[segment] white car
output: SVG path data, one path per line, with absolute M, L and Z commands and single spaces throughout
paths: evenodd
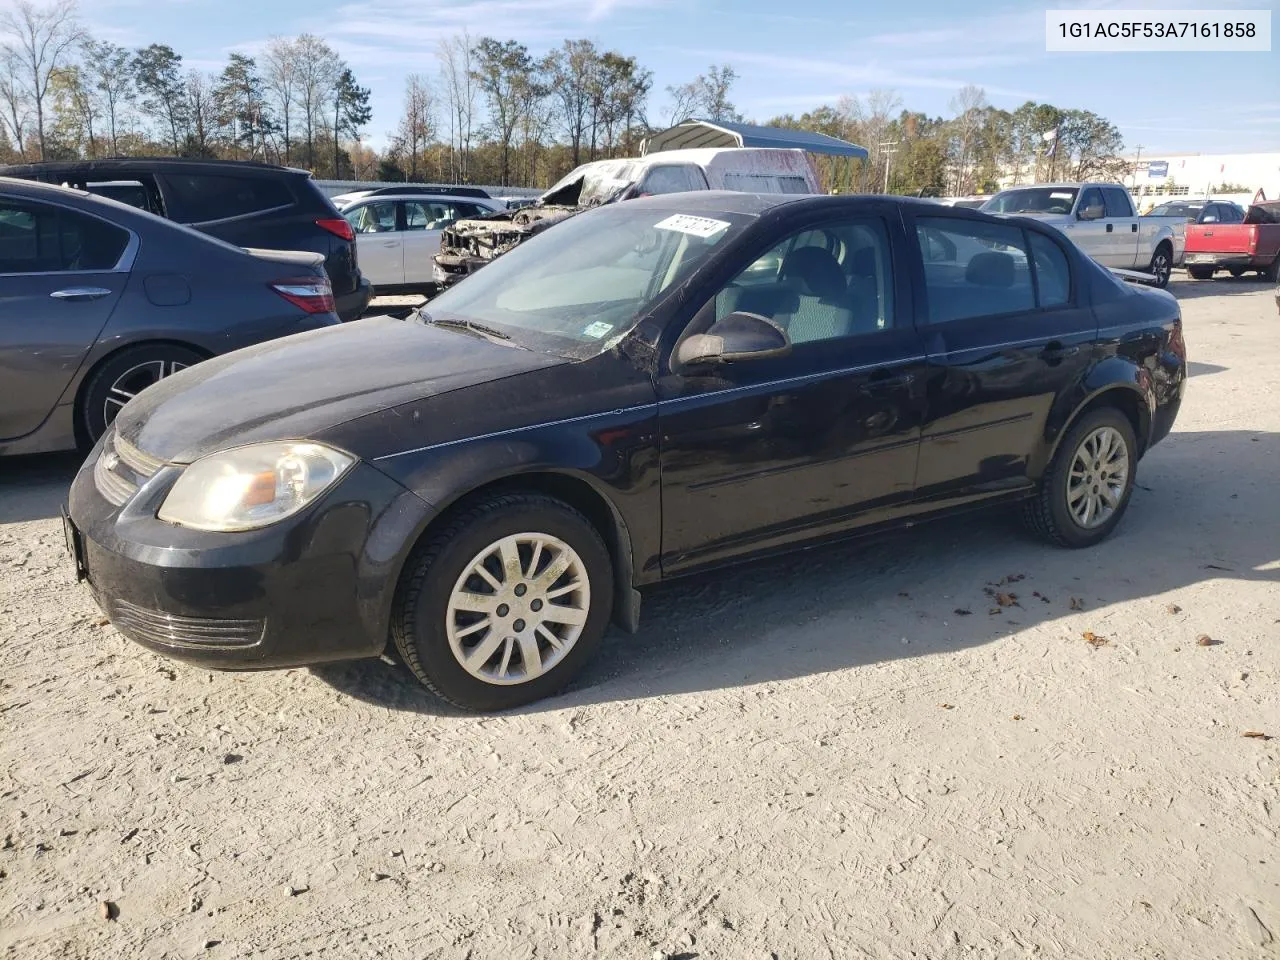
M 439 251 L 441 231 L 461 219 L 473 219 L 507 209 L 504 201 L 487 198 L 413 194 L 380 194 L 358 198 L 340 206 L 340 211 L 355 233 L 360 271 L 374 285 L 376 294 L 417 293 L 434 294 L 436 287 L 433 278 L 434 258 Z

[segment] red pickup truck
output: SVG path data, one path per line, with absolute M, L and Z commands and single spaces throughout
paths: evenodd
M 1257 270 L 1264 278 L 1273 282 L 1280 278 L 1280 200 L 1251 205 L 1242 224 L 1202 223 L 1187 226 L 1184 265 L 1193 279 L 1210 279 L 1216 270 L 1224 269 L 1237 278 L 1249 270 Z

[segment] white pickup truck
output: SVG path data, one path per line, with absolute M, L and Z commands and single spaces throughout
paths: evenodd
M 1140 217 L 1127 190 L 1122 185 L 1111 183 L 1059 183 L 1010 188 L 995 195 L 980 208 L 989 213 L 1031 216 L 1058 228 L 1091 258 L 1110 268 L 1141 271 L 1151 274 L 1156 286 L 1167 287 L 1172 268 L 1181 263 L 1184 254 L 1186 223 L 1185 217 Z

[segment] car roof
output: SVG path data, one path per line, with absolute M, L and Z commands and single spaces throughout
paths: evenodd
M 375 202 L 398 201 L 415 201 L 430 200 L 446 202 L 466 202 L 470 201 L 495 203 L 501 206 L 499 198 L 463 195 L 414 193 L 402 194 L 394 194 L 374 193 L 351 197 L 350 205 L 366 201 Z M 342 199 L 343 195 L 331 199 Z
M 250 175 L 277 175 L 283 173 L 311 177 L 310 171 L 256 161 L 239 161 L 161 157 L 132 157 L 74 161 L 57 161 L 8 165 L 0 166 L 0 176 L 28 178 L 70 174 L 87 175 L 96 174 L 117 175 L 124 171 L 198 171 L 213 174 L 228 174 L 232 172 Z

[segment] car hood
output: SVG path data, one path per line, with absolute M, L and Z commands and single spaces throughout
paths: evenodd
M 217 450 L 253 442 L 306 438 L 350 420 L 408 402 L 566 362 L 564 358 L 493 343 L 463 332 L 385 317 L 376 317 L 274 340 L 205 361 L 156 384 L 128 404 L 115 420 L 115 428 L 126 441 L 153 457 L 172 463 L 187 463 Z

